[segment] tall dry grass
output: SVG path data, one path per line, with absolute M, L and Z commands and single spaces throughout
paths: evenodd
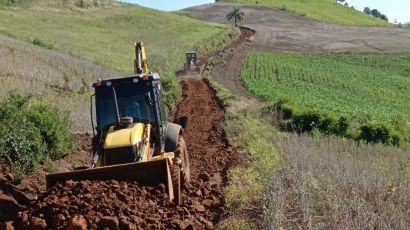
M 291 135 L 283 141 L 283 154 L 287 161 L 284 168 L 275 174 L 264 197 L 265 210 L 263 216 L 262 226 L 266 229 L 410 229 L 410 152 L 381 145 L 374 145 L 358 144 L 354 142 L 331 137 L 319 137 Z
M 10 91 L 14 91 L 24 94 L 32 94 L 39 100 L 45 101 L 58 106 L 64 110 L 69 110 L 74 123 L 73 131 L 85 132 L 91 129 L 89 111 L 89 97 L 92 93 L 91 84 L 99 78 L 103 79 L 106 78 L 119 76 L 119 74 L 111 70 L 99 67 L 93 63 L 40 47 L 5 36 L 0 34 L 0 98 L 6 96 Z

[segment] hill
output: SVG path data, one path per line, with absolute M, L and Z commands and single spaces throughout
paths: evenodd
M 201 53 L 214 49 L 229 41 L 236 36 L 237 31 L 228 26 L 204 22 L 175 14 L 162 12 L 133 5 L 120 3 L 106 0 L 102 1 L 84 1 L 84 7 L 76 6 L 77 1 L 19 0 L 12 4 L 1 4 L 0 9 L 0 32 L 9 36 L 0 36 L 0 49 L 2 53 L 0 68 L 0 84 L 2 91 L 0 96 L 4 96 L 11 90 L 16 90 L 23 93 L 35 93 L 41 100 L 51 102 L 74 112 L 73 118 L 78 125 L 74 130 L 81 131 L 89 130 L 89 118 L 88 105 L 91 83 L 97 79 L 130 74 L 132 70 L 134 42 L 140 40 L 145 42 L 151 71 L 159 72 L 163 79 L 166 92 L 166 101 L 169 106 L 179 97 L 179 87 L 174 77 L 174 72 L 183 67 L 185 51 L 196 50 Z M 94 6 L 93 2 L 99 3 Z
M 279 103 L 282 109 L 286 110 L 284 119 L 293 118 L 293 124 L 298 131 L 309 131 L 315 128 L 327 132 L 350 137 L 389 144 L 393 144 L 397 132 L 401 141 L 408 143 L 410 131 L 410 111 L 408 106 L 410 86 L 410 54 L 290 54 L 252 53 L 247 58 L 243 66 L 241 78 L 247 88 L 256 95 L 268 100 Z M 344 131 L 340 130 L 336 127 L 332 127 L 332 122 L 341 122 L 341 117 L 348 121 Z
M 86 131 L 90 129 L 89 120 L 89 99 L 91 84 L 98 78 L 106 78 L 120 75 L 120 73 L 96 65 L 89 61 L 77 58 L 52 50 L 36 46 L 32 44 L 14 39 L 0 34 L 0 75 L 0 98 L 6 97 L 9 92 L 14 91 L 23 94 L 31 94 L 39 100 L 47 102 L 56 105 L 63 110 L 71 110 L 71 119 L 75 121 L 73 131 Z
M 29 7 L 8 7 L 0 9 L 0 32 L 23 40 L 37 43 L 49 48 L 62 51 L 68 54 L 90 60 L 100 65 L 125 73 L 130 73 L 133 56 L 133 45 L 135 41 L 145 41 L 152 69 L 160 72 L 175 71 L 183 65 L 184 51 L 193 49 L 204 52 L 214 48 L 235 35 L 235 31 L 226 26 L 206 23 L 183 16 L 158 11 L 127 4 L 112 4 L 107 7 L 93 8 L 89 10 L 81 8 L 77 11 L 58 5 L 47 5 L 45 0 L 38 4 Z
M 321 21 L 345 25 L 379 26 L 393 26 L 392 24 L 380 19 L 372 17 L 354 9 L 335 3 L 331 0 L 308 0 L 310 1 L 302 0 L 260 0 L 256 1 L 242 0 L 224 0 L 224 2 L 232 2 L 264 6 L 280 8 L 281 9 L 292 13 L 298 15 Z

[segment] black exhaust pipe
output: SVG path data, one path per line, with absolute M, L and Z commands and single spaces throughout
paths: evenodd
M 119 125 L 121 120 L 119 112 L 118 102 L 117 100 L 116 91 L 114 87 L 113 86 L 111 87 L 113 91 L 114 104 L 115 102 L 116 115 L 117 125 Z

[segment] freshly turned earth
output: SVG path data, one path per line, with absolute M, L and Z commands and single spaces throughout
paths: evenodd
M 113 229 L 213 229 L 213 223 L 214 213 L 222 209 L 224 204 L 220 185 L 212 184 L 207 181 L 197 180 L 192 184 L 182 205 L 178 207 L 168 201 L 167 195 L 164 184 L 153 187 L 140 187 L 136 182 L 120 182 L 112 180 L 110 181 L 68 181 L 52 188 L 42 195 L 29 210 L 19 213 L 17 224 L 29 229 L 35 228 L 40 229 L 46 228 L 59 229 L 102 229 L 107 227 Z

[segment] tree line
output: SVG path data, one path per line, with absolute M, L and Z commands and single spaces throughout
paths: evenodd
M 369 7 L 365 7 L 363 11 L 365 13 L 374 17 L 379 18 L 383 20 L 388 21 L 388 19 L 386 15 L 381 13 L 379 10 L 375 9 L 370 9 Z

